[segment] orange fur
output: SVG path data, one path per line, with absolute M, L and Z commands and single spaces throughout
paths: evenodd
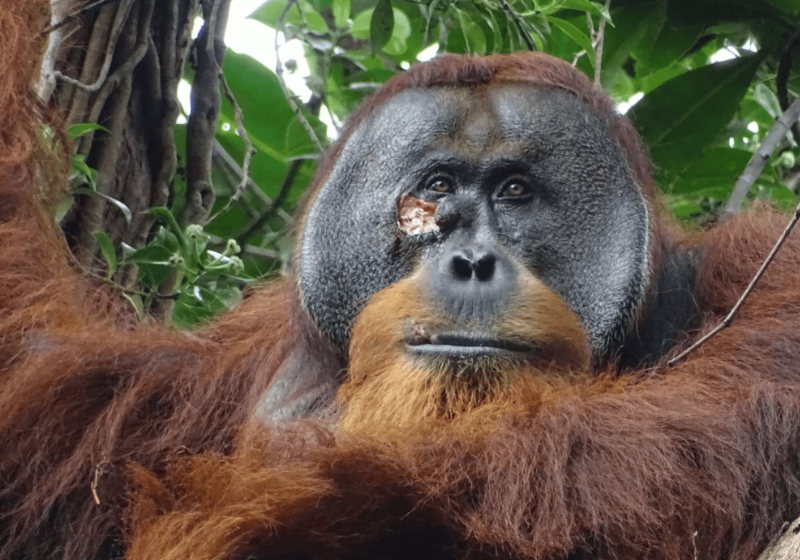
M 310 557 L 367 557 L 377 549 L 387 559 L 422 553 L 410 535 L 424 527 L 428 556 L 455 557 L 558 558 L 583 549 L 593 558 L 754 558 L 783 522 L 798 513 L 800 428 L 800 328 L 800 272 L 797 268 L 800 240 L 792 237 L 735 323 L 678 366 L 665 371 L 666 356 L 655 370 L 615 378 L 612 371 L 595 377 L 518 377 L 513 389 L 497 399 L 449 420 L 368 431 L 368 422 L 356 422 L 356 435 L 341 426 L 326 436 L 302 437 L 303 445 L 295 449 L 308 468 L 318 467 L 318 483 L 329 484 L 327 492 L 310 500 L 305 511 L 267 516 L 269 528 L 255 529 L 244 539 L 249 545 L 227 552 L 225 557 L 241 557 L 251 553 L 271 557 L 274 550 L 308 553 Z M 739 218 L 696 241 L 704 256 L 700 274 L 704 318 L 700 331 L 709 330 L 735 301 L 783 225 L 786 216 L 764 210 Z M 192 505 L 174 509 L 169 514 L 213 524 L 215 513 Z M 244 445 L 239 450 L 257 455 L 254 473 L 283 460 Z M 174 485 L 185 504 L 201 489 L 182 484 Z M 260 426 L 252 427 L 259 437 L 274 438 Z M 359 327 L 356 335 L 371 338 L 374 332 Z M 738 255 L 735 263 L 725 262 L 724 255 Z M 141 544 L 159 551 L 159 541 Z M 149 519 L 156 528 L 162 521 Z
M 564 378 L 577 370 L 585 374 L 589 370 L 590 352 L 585 334 L 577 317 L 558 296 L 529 273 L 520 269 L 520 285 L 513 298 L 518 304 L 492 328 L 502 339 L 537 343 L 537 360 L 533 363 L 516 363 L 486 359 L 465 371 L 454 371 L 448 363 L 439 364 L 439 371 L 432 370 L 429 363 L 417 363 L 406 356 L 403 332 L 411 322 L 436 331 L 447 331 L 450 324 L 437 310 L 436 304 L 420 293 L 427 280 L 419 274 L 393 285 L 375 295 L 355 323 L 350 351 L 350 365 L 348 379 L 337 394 L 345 410 L 338 426 L 345 431 L 372 437 L 393 433 L 406 437 L 416 431 L 424 431 L 434 425 L 451 426 L 453 415 L 467 413 L 479 406 L 483 409 L 494 408 L 503 416 L 511 402 L 528 399 L 528 390 L 517 395 L 521 379 Z
M 529 309 L 503 328 L 551 344 L 554 362 L 577 369 L 570 376 L 536 369 L 513 375 L 487 399 L 459 404 L 451 415 L 432 408 L 420 376 L 399 390 L 404 367 L 390 343 L 404 317 L 435 317 L 410 279 L 386 290 L 364 311 L 354 335 L 350 383 L 341 392 L 342 417 L 267 426 L 251 418 L 255 404 L 303 334 L 292 284 L 278 281 L 250 296 L 240 310 L 191 334 L 156 326 L 132 326 L 118 316 L 113 299 L 75 270 L 47 211 L 60 192 L 43 186 L 64 169 L 64 160 L 40 130 L 46 114 L 30 92 L 43 44 L 38 35 L 48 2 L 0 0 L 0 131 L 0 482 L 0 560 L 31 558 L 281 558 L 559 558 L 578 551 L 596 558 L 754 558 L 784 521 L 800 513 L 800 239 L 791 237 L 733 324 L 675 368 L 658 367 L 621 376 L 611 371 L 588 376 L 579 326 L 559 301 L 533 281 L 522 290 Z M 654 197 L 648 162 L 629 123 L 613 115 L 613 104 L 567 64 L 538 54 L 478 59 L 447 57 L 401 75 L 358 110 L 344 137 L 370 111 L 404 87 L 464 85 L 523 79 L 572 91 L 609 122 L 647 196 Z M 735 301 L 782 229 L 786 216 L 762 208 L 702 235 L 670 238 L 668 242 L 695 247 L 698 253 L 698 303 L 704 315 L 697 336 L 713 327 Z M 383 390 L 399 420 L 390 427 L 377 402 Z M 554 316 L 540 316 L 550 326 L 512 323 L 547 308 Z M 317 188 L 338 154 L 340 142 L 320 169 Z

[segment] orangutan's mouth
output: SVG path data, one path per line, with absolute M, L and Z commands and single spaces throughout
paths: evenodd
M 413 355 L 424 357 L 445 357 L 457 359 L 462 359 L 493 356 L 515 358 L 519 359 L 530 355 L 533 350 L 532 346 L 509 340 L 486 336 L 457 334 L 436 334 L 428 336 L 420 336 L 419 332 L 415 332 L 413 335 L 406 337 L 404 341 L 409 352 Z

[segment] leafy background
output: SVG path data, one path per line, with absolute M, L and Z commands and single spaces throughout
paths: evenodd
M 137 266 L 138 285 L 123 294 L 140 317 L 145 319 L 156 294 L 168 276 L 176 277 L 172 321 L 187 328 L 221 310 L 236 306 L 242 289 L 254 280 L 281 273 L 291 246 L 289 230 L 297 203 L 311 181 L 320 146 L 329 145 L 348 115 L 367 96 L 391 77 L 438 48 L 438 53 L 505 53 L 531 49 L 542 50 L 572 63 L 594 80 L 599 31 L 602 28 L 601 84 L 640 129 L 657 168 L 656 179 L 677 219 L 700 226 L 714 221 L 737 179 L 776 119 L 800 91 L 800 0 L 612 0 L 608 4 L 588 0 L 268 0 L 252 13 L 251 19 L 277 32 L 278 47 L 288 41 L 300 41 L 303 61 L 286 57 L 284 48 L 278 48 L 279 63 L 275 69 L 228 49 L 222 71 L 243 115 L 243 122 L 254 151 L 249 168 L 249 188 L 239 189 L 247 144 L 236 128 L 235 108 L 229 100 L 224 101 L 216 135 L 218 149 L 213 160 L 213 188 L 217 198 L 209 223 L 181 227 L 172 216 L 180 215 L 185 203 L 185 176 L 180 173 L 180 154 L 185 153 L 186 124 L 175 125 L 179 166 L 170 207 L 150 209 L 163 224 L 142 248 L 118 246 L 102 232 L 95 233 L 104 258 L 108 279 L 119 266 Z M 749 199 L 768 199 L 781 208 L 795 207 L 800 176 L 798 137 L 787 132 L 749 194 Z M 92 191 L 93 171 L 80 157 L 73 161 L 73 187 Z M 310 71 L 305 82 L 312 95 L 302 98 L 282 88 L 298 74 L 298 61 Z M 191 84 L 194 75 L 189 67 L 183 77 Z M 73 127 L 76 138 L 88 131 Z

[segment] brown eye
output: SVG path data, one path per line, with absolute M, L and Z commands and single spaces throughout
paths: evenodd
M 429 188 L 435 192 L 444 193 L 448 193 L 452 191 L 451 185 L 446 181 L 442 179 L 435 179 L 431 184 Z
M 522 183 L 518 182 L 511 182 L 503 187 L 500 194 L 501 196 L 511 198 L 518 198 L 527 195 L 529 191 L 528 187 Z

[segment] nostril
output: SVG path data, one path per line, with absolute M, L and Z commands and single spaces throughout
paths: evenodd
M 474 271 L 475 276 L 477 280 L 482 282 L 490 280 L 493 277 L 496 266 L 496 256 L 490 252 L 479 257 L 476 262 L 472 263 L 472 268 Z
M 465 257 L 457 254 L 453 256 L 451 264 L 453 275 L 456 279 L 466 281 L 472 279 L 473 269 L 473 265 L 472 261 Z

